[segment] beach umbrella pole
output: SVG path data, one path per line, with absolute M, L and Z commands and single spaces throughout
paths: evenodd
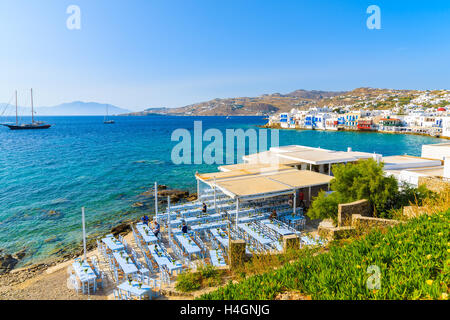
M 294 191 L 293 207 L 293 212 L 294 216 L 296 214 L 297 200 L 297 190 Z
M 239 222 L 239 198 L 236 198 L 236 227 Z
M 156 181 L 155 184 L 155 188 L 154 186 L 155 192 L 155 213 L 157 219 L 158 217 L 158 185 Z
M 169 245 L 171 245 L 171 220 L 170 203 L 170 197 L 169 195 L 167 200 L 168 202 L 168 233 L 169 241 Z
M 214 203 L 215 213 L 217 213 L 217 209 L 216 198 L 216 180 L 214 176 L 214 190 L 213 188 L 214 194 Z
M 197 179 L 197 199 L 201 198 L 200 197 L 200 182 L 198 178 Z
M 86 208 L 82 207 L 82 222 L 83 238 L 84 256 L 84 260 L 87 261 L 86 246 L 86 239 L 85 222 L 85 209 Z

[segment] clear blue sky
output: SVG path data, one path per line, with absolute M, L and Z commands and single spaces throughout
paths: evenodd
M 450 1 L 388 1 L 252 0 L 145 0 L 139 1 L 85 0 L 0 0 L 0 101 L 8 102 L 17 88 L 22 100 L 31 86 L 36 90 L 36 105 L 52 105 L 75 100 L 109 103 L 135 110 L 151 107 L 176 107 L 220 97 L 251 96 L 276 92 L 286 93 L 298 89 L 347 90 L 363 86 L 414 89 L 450 88 Z M 366 28 L 367 6 L 375 4 L 381 8 L 381 30 L 370 30 Z M 78 5 L 81 10 L 81 30 L 66 29 L 67 7 L 72 4 Z

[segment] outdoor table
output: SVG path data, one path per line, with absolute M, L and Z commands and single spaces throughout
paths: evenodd
M 217 251 L 218 250 L 210 250 L 210 257 L 212 265 L 218 267 L 222 266 L 226 266 L 226 262 L 222 253 L 221 250 Z M 221 259 L 219 262 L 219 258 Z
M 131 281 L 131 285 L 129 281 L 126 281 L 119 285 L 118 288 L 119 289 L 137 297 L 148 297 L 148 299 L 152 299 L 152 289 L 151 287 L 147 285 L 142 283 L 140 288 L 139 283 L 136 281 Z
M 209 200 L 205 201 L 200 201 L 182 204 L 180 205 L 171 206 L 171 212 L 181 210 L 190 210 L 192 209 L 197 210 L 201 210 L 203 203 L 207 204 L 208 208 L 209 209 L 214 206 L 214 201 L 212 200 Z M 224 199 L 220 198 L 222 199 L 216 199 L 216 205 L 223 204 L 229 201 L 228 199 Z
M 180 264 L 176 264 L 170 261 L 168 257 L 165 255 L 160 246 L 156 244 L 153 244 L 148 246 L 151 254 L 154 260 L 155 260 L 159 267 L 166 266 L 172 275 L 174 271 L 179 274 L 182 270 L 182 265 Z M 158 253 L 155 249 L 155 245 L 158 250 Z M 158 254 L 159 251 L 159 256 Z
M 185 249 L 189 256 L 193 255 L 194 254 L 201 254 L 201 250 L 198 246 L 192 239 L 189 235 L 183 234 L 176 234 L 175 237 L 183 248 Z
M 80 280 L 82 282 L 86 282 L 91 281 L 96 279 L 97 277 L 95 273 L 86 261 L 83 261 L 81 266 L 79 262 L 74 262 L 72 265 L 75 272 L 77 276 Z
M 262 220 L 264 221 L 260 221 L 264 224 L 269 228 L 281 235 L 284 236 L 293 234 L 294 232 L 283 226 L 280 226 L 276 223 L 278 222 L 273 222 L 269 220 Z
M 238 224 L 238 227 L 242 230 L 244 231 L 250 236 L 260 243 L 264 245 L 272 242 L 274 241 L 264 236 L 257 233 L 251 229 L 245 224 Z
M 305 218 L 302 216 L 295 216 L 289 215 L 291 216 L 287 216 L 283 217 L 283 218 L 289 226 L 295 227 L 303 222 Z
M 241 223 L 246 223 L 254 221 L 263 220 L 268 218 L 270 214 L 268 213 L 261 213 L 263 214 L 258 214 L 250 216 L 243 217 L 241 218 L 240 216 L 239 221 Z
M 227 222 L 225 221 L 219 221 L 217 222 L 208 223 L 194 226 L 191 227 L 192 232 L 193 231 L 199 231 L 207 229 L 216 228 L 222 228 L 227 226 Z M 179 233 L 182 231 L 179 229 L 175 231 L 173 232 L 175 233 Z
M 119 251 L 124 249 L 124 245 L 119 241 L 113 237 L 102 238 L 102 242 L 105 243 L 107 247 L 113 251 Z
M 229 240 L 227 235 L 225 233 L 225 238 L 221 233 L 220 234 L 218 230 L 213 228 L 214 229 L 210 229 L 211 234 L 212 234 L 217 241 L 225 247 L 223 248 L 228 248 L 228 244 Z
M 282 251 L 283 250 L 283 246 L 282 243 L 281 245 L 279 241 L 275 241 L 271 243 L 276 247 L 276 248 L 278 251 Z
M 137 272 L 138 270 L 136 266 L 132 260 L 124 250 L 117 252 L 113 252 L 114 257 L 125 274 L 132 274 Z M 127 263 L 127 257 L 129 258 Z
M 317 239 L 312 238 L 308 236 L 302 236 L 301 239 L 301 241 L 307 245 L 323 245 L 324 243 L 324 241 L 317 237 L 315 238 Z
M 146 225 L 145 225 L 142 223 L 137 223 L 136 226 L 137 231 L 140 233 L 143 239 L 146 244 L 154 243 L 158 241 L 158 239 L 154 234 L 152 229 Z
M 221 213 L 216 213 L 218 214 L 211 214 L 198 217 L 197 216 L 186 218 L 185 219 L 181 218 L 171 221 L 171 225 L 172 227 L 176 227 L 182 224 L 182 220 L 184 220 L 188 226 L 189 225 L 190 225 L 198 223 L 204 223 L 211 222 L 215 220 L 219 220 L 223 217 Z

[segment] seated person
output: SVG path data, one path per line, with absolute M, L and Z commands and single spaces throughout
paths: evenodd
M 155 236 L 159 236 L 158 235 L 160 231 L 160 226 L 158 222 L 156 221 L 154 221 L 154 227 L 153 231 Z
M 277 214 L 275 208 L 270 215 L 269 218 L 271 220 L 272 220 L 277 218 Z
M 188 232 L 188 228 L 185 222 L 182 223 L 182 227 L 181 229 L 182 233 L 186 234 Z
M 304 201 L 305 200 L 301 200 L 299 204 L 299 207 L 303 209 L 304 212 L 306 208 L 306 205 Z
M 291 199 L 288 200 L 288 205 L 291 207 L 293 207 L 293 200 Z
M 143 223 L 144 224 L 148 226 L 149 220 L 148 216 L 146 215 L 144 215 L 141 219 Z

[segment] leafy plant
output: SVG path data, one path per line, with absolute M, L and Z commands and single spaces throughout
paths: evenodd
M 373 158 L 355 163 L 333 165 L 332 169 L 334 177 L 330 184 L 331 190 L 335 192 L 328 195 L 324 191 L 315 197 L 310 209 L 307 214 L 311 219 L 322 219 L 331 218 L 336 221 L 338 212 L 338 204 L 351 202 L 363 199 L 369 200 L 375 216 L 386 217 L 392 217 L 392 210 L 398 209 L 411 203 L 421 202 L 425 198 L 429 197 L 433 194 L 424 187 L 414 188 L 409 185 L 403 185 L 399 186 L 396 179 L 392 176 L 385 176 L 383 170 L 383 164 L 378 164 Z
M 231 283 L 213 292 L 201 296 L 200 299 L 228 300 L 243 299 L 273 299 L 280 293 L 286 290 L 295 290 L 308 295 L 315 299 L 448 299 L 450 278 L 450 209 L 443 213 L 437 213 L 430 215 L 424 215 L 384 231 L 375 230 L 366 236 L 343 246 L 330 246 L 330 252 L 315 255 L 306 251 L 298 260 L 279 269 L 249 277 L 236 284 Z M 366 285 L 371 273 L 367 271 L 369 266 L 379 266 L 381 285 L 379 289 L 371 289 Z
M 176 285 L 176 289 L 183 292 L 188 292 L 198 290 L 204 287 L 208 287 L 217 286 L 222 284 L 223 271 L 218 269 L 211 265 L 199 267 L 196 272 L 191 272 L 187 271 L 178 276 Z
M 179 275 L 177 279 L 177 282 L 175 286 L 176 289 L 183 292 L 188 292 L 197 290 L 201 288 L 201 277 L 199 273 L 195 273 L 191 272 L 187 271 L 189 272 L 184 272 Z

